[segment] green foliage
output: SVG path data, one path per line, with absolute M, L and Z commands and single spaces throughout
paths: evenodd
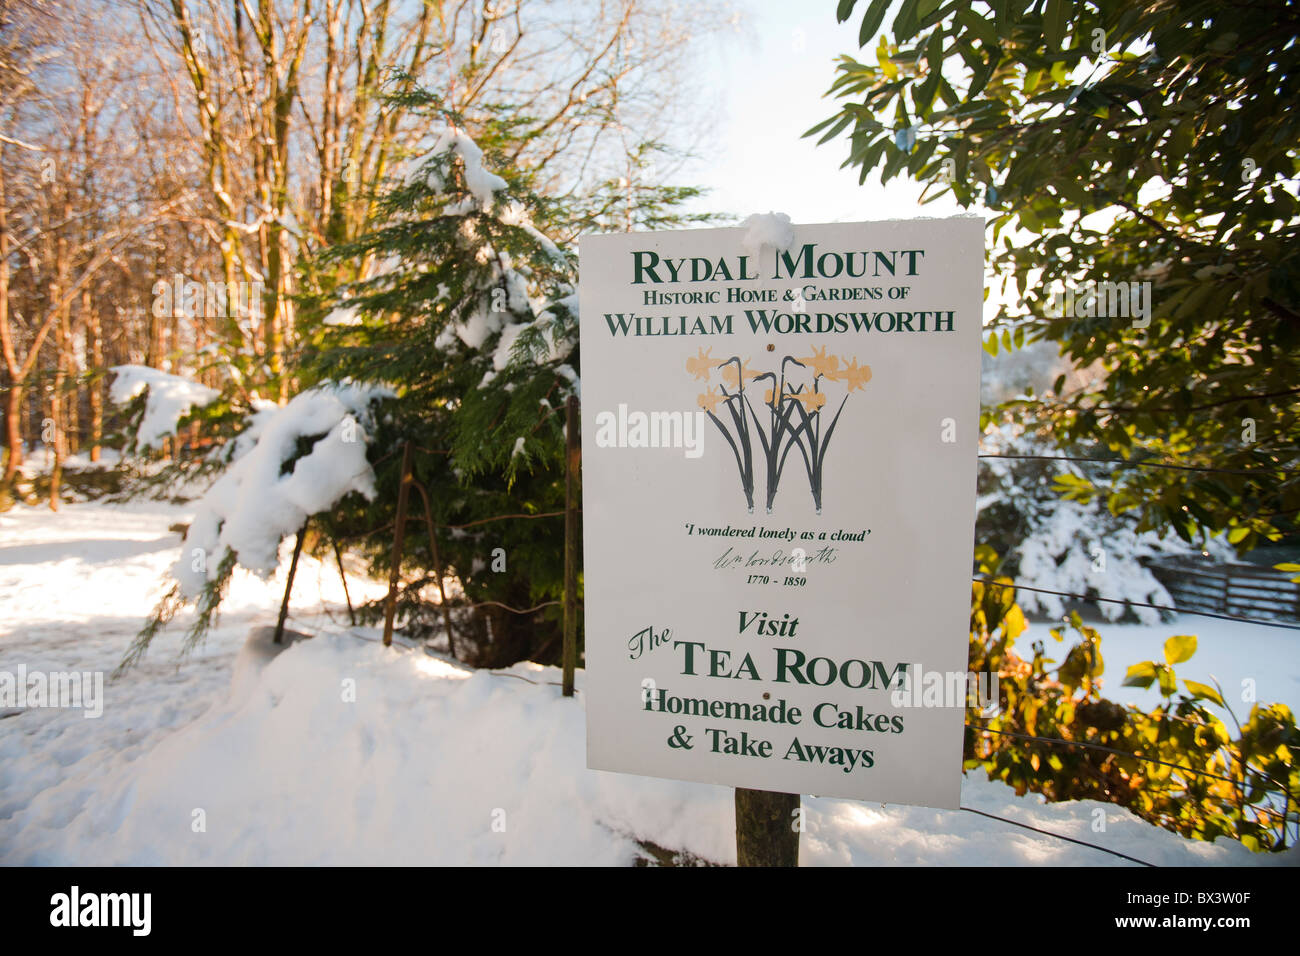
M 453 597 L 457 656 L 472 663 L 498 667 L 525 658 L 558 660 L 560 609 L 514 613 L 559 599 L 562 593 L 563 519 L 556 517 L 493 519 L 502 515 L 549 515 L 564 509 L 564 407 L 578 369 L 575 254 L 546 237 L 568 237 L 590 229 L 674 225 L 704 218 L 683 216 L 674 207 L 698 191 L 655 184 L 651 164 L 661 148 L 647 143 L 629 155 L 632 182 L 609 181 L 565 197 L 537 193 L 533 174 L 510 163 L 522 143 L 537 132 L 527 116 L 505 106 L 471 136 L 483 153 L 483 167 L 506 182 L 484 203 L 472 148 L 468 160 L 461 145 L 414 161 L 413 172 L 376 190 L 374 221 L 355 241 L 339 244 L 318 258 L 308 270 L 318 292 L 303 302 L 315 330 L 298 363 L 303 380 L 348 378 L 392 384 L 399 394 L 385 409 L 370 448 L 379 486 L 374 503 L 352 500 L 320 520 L 329 536 L 366 555 L 372 575 L 387 576 L 403 441 L 411 441 L 416 489 L 411 498 L 398 607 L 409 633 L 441 632 L 442 612 L 436 604 L 438 569 L 463 597 Z M 404 108 L 430 113 L 453 130 L 465 131 L 463 119 L 445 110 L 436 95 L 416 88 L 402 94 Z M 361 620 L 374 621 L 383 613 L 378 603 L 360 608 Z M 352 324 L 330 324 L 325 317 L 343 310 Z M 436 542 L 429 538 L 429 522 L 439 526 Z
M 180 652 L 181 658 L 189 654 L 202 643 L 218 619 L 220 605 L 226 594 L 236 563 L 236 555 L 228 550 L 222 557 L 215 578 L 207 582 L 197 600 L 195 617 L 187 630 Z M 135 637 L 115 672 L 119 676 L 143 658 L 157 634 L 187 605 L 179 584 L 173 584 L 161 598 L 139 633 Z
M 1172 528 L 1190 542 L 1198 529 L 1227 532 L 1240 552 L 1291 533 L 1300 503 L 1300 456 L 1293 439 L 1300 430 L 1300 244 L 1297 239 L 1300 118 L 1290 107 L 1300 90 L 1295 4 L 1274 0 L 1243 6 L 1168 0 L 1136 5 L 1119 0 L 969 3 L 905 0 L 870 57 L 841 57 L 832 90 L 841 110 L 808 132 L 826 141 L 847 132 L 850 165 L 886 181 L 904 172 L 967 206 L 982 203 L 991 211 L 989 267 L 1021 301 L 1002 306 L 986 347 L 1011 347 L 1013 335 L 1054 341 L 1080 368 L 1094 363 L 1107 374 L 1086 389 L 1020 405 L 1023 416 L 1052 429 L 1062 443 L 1088 443 L 1121 456 L 1224 469 L 1204 474 L 1128 467 L 1091 486 L 1113 512 L 1139 512 L 1140 530 Z M 1102 283 L 1152 282 L 1149 326 L 1120 317 L 1046 315 L 1050 289 Z M 865 9 L 859 43 L 868 45 L 884 21 L 886 4 L 876 0 Z M 838 17 L 848 19 L 857 4 L 842 0 Z
M 569 297 L 576 277 L 573 257 L 546 240 L 541 230 L 555 210 L 529 189 L 528 178 L 504 162 L 519 132 L 504 118 L 475 136 L 488 167 L 507 182 L 486 204 L 475 196 L 465 158 L 453 148 L 417 161 L 417 172 L 378 191 L 376 220 L 356 241 L 336 246 L 320 258 L 318 272 L 354 275 L 310 304 L 319 315 L 345 308 L 357 317 L 354 325 L 322 325 L 300 363 L 302 377 L 386 382 L 396 387 L 399 397 L 387 403 L 370 446 L 379 491 L 373 503 L 350 499 L 321 520 L 329 536 L 366 555 L 372 575 L 387 577 L 403 441 L 413 442 L 413 476 L 429 499 L 429 516 L 436 525 L 461 525 L 504 514 L 550 512 L 563 507 L 562 402 L 570 387 L 576 325 Z M 559 628 L 555 614 L 517 615 L 497 605 L 526 609 L 559 595 L 563 527 L 554 519 L 495 521 L 460 531 L 438 530 L 438 562 L 419 492 L 411 495 L 398 608 L 409 632 L 419 634 L 442 628 L 441 614 L 434 602 L 438 564 L 450 583 L 458 580 L 467 604 L 499 602 L 472 615 L 456 611 L 457 653 L 473 663 L 498 665 L 530 656 Z M 432 111 L 454 128 L 458 118 L 441 110 L 435 96 L 417 90 L 408 95 L 409 107 Z M 503 334 L 515 337 L 503 367 L 494 359 Z M 378 603 L 360 608 L 361 620 L 373 622 L 383 614 Z
M 1151 823 L 1191 838 L 1210 841 L 1227 836 L 1256 851 L 1281 851 L 1295 844 L 1300 826 L 1300 734 L 1291 711 L 1283 704 L 1253 705 L 1246 723 L 1240 723 L 1218 688 L 1185 678 L 1180 694 L 1175 666 L 1193 658 L 1197 639 L 1191 635 L 1172 636 L 1165 642 L 1163 660 L 1142 662 L 1129 668 L 1123 684 L 1145 688 L 1157 683 L 1164 702 L 1149 711 L 1107 700 L 1101 694 L 1105 666 L 1099 633 L 1072 613 L 1067 623 L 1077 639 L 1058 666 L 1038 641 L 1032 661 L 1025 661 L 1010 648 L 1027 626 L 1008 577 L 973 585 L 970 640 L 970 669 L 998 674 L 1002 711 L 987 719 L 976 709 L 969 710 L 964 765 L 1007 783 L 1020 794 L 1033 791 L 1052 801 L 1090 799 L 1118 804 Z M 997 556 L 982 548 L 978 557 L 984 572 L 993 574 Z M 1056 643 L 1065 641 L 1063 628 L 1050 631 Z M 1048 738 L 1062 743 L 1027 740 L 1025 736 Z M 1233 722 L 1230 730 L 1221 713 Z
M 885 182 L 904 172 L 967 207 L 981 203 L 991 211 L 989 266 L 1010 293 L 984 343 L 990 353 L 1047 338 L 1077 365 L 1105 373 L 1070 395 L 1061 378 L 1047 397 L 1009 404 L 1028 428 L 1050 430 L 1061 445 L 1107 450 L 1117 457 L 1222 469 L 1217 473 L 1131 467 L 1067 476 L 1057 489 L 1076 503 L 1101 498 L 1113 515 L 1136 512 L 1139 531 L 1172 529 L 1189 542 L 1200 532 L 1225 531 L 1240 551 L 1289 533 L 1300 499 L 1297 448 L 1300 347 L 1296 229 L 1297 117 L 1287 107 L 1300 89 L 1294 30 L 1294 5 L 1277 0 L 1246 6 L 1164 0 L 1138 5 L 1113 0 L 968 3 L 906 0 L 866 60 L 842 56 L 832 90 L 840 111 L 808 132 L 825 142 L 847 132 L 850 165 Z M 1101 697 L 1104 665 L 1099 634 L 1074 614 L 1068 623 L 1077 638 L 1058 665 L 1038 643 L 1031 662 L 1010 650 L 1025 625 L 1009 577 L 973 586 L 970 667 L 1000 674 L 1003 710 L 968 731 L 966 765 L 1051 800 L 1096 799 L 1119 804 L 1155 824 L 1200 840 L 1228 836 L 1255 850 L 1280 850 L 1294 843 L 1300 820 L 1299 734 L 1287 707 L 1255 705 L 1241 724 L 1218 688 L 1176 676 L 1196 648 L 1190 634 L 1168 639 L 1163 657 L 1129 669 L 1128 684 L 1158 687 L 1164 702 L 1148 712 Z M 1152 282 L 1150 322 L 1047 308 L 1054 288 L 1088 289 L 1102 283 Z M 858 45 L 871 47 L 889 4 L 873 0 L 863 14 Z M 995 573 L 996 556 L 986 547 L 976 554 L 985 573 Z M 1016 734 L 1094 745 L 1087 747 L 1026 740 Z M 845 21 L 859 4 L 842 0 L 837 15 Z
M 684 213 L 682 205 L 705 194 L 699 187 L 669 185 L 662 182 L 662 168 L 677 158 L 666 146 L 656 142 L 641 143 L 629 152 L 627 175 L 601 181 L 580 195 L 546 200 L 555 207 L 554 219 L 563 236 L 575 236 L 582 233 L 641 230 L 650 231 L 721 222 L 730 217 L 714 213 Z
M 565 387 L 556 374 L 577 331 L 569 305 L 560 300 L 571 293 L 576 274 L 574 258 L 541 237 L 550 207 L 529 190 L 526 175 L 491 160 L 503 160 L 512 130 L 505 122 L 489 126 L 477 138 L 487 162 L 508 184 L 487 208 L 473 199 L 464 164 L 452 150 L 420 160 L 420 173 L 392 183 L 378 195 L 376 218 L 370 230 L 353 241 L 332 247 L 318 259 L 316 274 L 342 263 L 357 278 L 323 290 L 305 302 L 312 316 L 346 308 L 360 319 L 356 325 L 320 325 L 312 346 L 305 350 L 299 365 L 303 378 L 393 382 L 403 387 L 400 402 L 452 420 L 463 413 L 467 427 L 452 427 L 453 463 L 471 476 L 496 467 L 517 478 L 520 464 L 513 452 L 516 438 L 545 423 L 539 398 Z M 519 360 L 504 370 L 493 370 L 491 347 L 506 326 L 529 325 L 512 353 Z M 440 108 L 436 97 L 418 90 L 404 95 L 408 107 L 434 112 L 454 129 L 458 118 Z M 477 322 L 493 329 L 471 345 L 452 331 Z M 539 314 L 534 314 L 531 297 L 552 303 Z M 534 361 L 549 349 L 558 354 L 550 363 Z M 547 380 L 540 396 L 529 377 Z M 500 428 L 507 415 L 514 428 Z

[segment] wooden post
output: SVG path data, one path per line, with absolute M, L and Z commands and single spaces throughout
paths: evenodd
M 794 867 L 798 865 L 800 830 L 800 795 L 738 788 L 735 791 L 735 818 L 737 857 L 738 867 Z
M 580 548 L 578 519 L 580 466 L 580 431 L 578 399 L 571 394 L 566 401 L 566 477 L 564 607 L 562 657 L 562 692 L 565 697 L 573 697 L 577 638 L 577 579 Z
M 300 555 L 303 547 L 308 521 L 305 521 L 297 534 L 296 540 L 278 619 L 272 642 L 280 645 L 283 641 L 283 634 L 286 622 L 292 588 Z
M 383 640 L 384 646 L 391 646 L 396 601 L 404 541 L 404 532 L 410 484 L 411 444 L 408 440 L 404 445 L 401 468 L 390 573 L 389 589 L 386 601 Z
M 346 573 L 342 561 L 340 548 L 337 540 L 332 542 L 337 565 L 345 594 L 345 598 L 349 613 L 350 622 L 352 626 L 356 625 L 355 613 L 350 600 L 350 595 L 346 579 Z
M 447 635 L 450 656 L 456 657 L 451 617 L 444 582 L 443 567 L 436 538 L 436 524 L 432 515 L 430 497 L 421 483 L 412 480 L 411 483 L 421 495 L 430 539 L 430 547 L 434 570 L 437 580 L 444 624 Z

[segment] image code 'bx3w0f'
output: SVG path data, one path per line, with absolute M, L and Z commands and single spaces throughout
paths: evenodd
M 583 237 L 580 245 L 586 698 L 589 767 L 742 787 L 947 807 L 959 805 L 964 699 L 899 693 L 914 674 L 965 674 L 978 433 L 984 222 L 960 219 L 794 226 L 781 230 L 749 227 Z

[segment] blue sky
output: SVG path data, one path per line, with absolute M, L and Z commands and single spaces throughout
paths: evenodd
M 737 28 L 714 37 L 701 60 L 706 70 L 705 80 L 718 109 L 716 128 L 699 148 L 700 158 L 686 166 L 677 180 L 706 187 L 711 191 L 699 208 L 745 216 L 753 212 L 783 211 L 797 223 L 806 223 L 956 215 L 962 211 L 949 196 L 922 207 L 918 201 L 922 186 L 903 176 L 882 187 L 876 174 L 859 187 L 857 170 L 839 169 L 848 152 L 845 138 L 816 147 L 816 138 L 802 139 L 802 132 L 836 112 L 833 100 L 822 96 L 836 77 L 835 58 L 844 53 L 855 54 L 860 10 L 845 24 L 836 23 L 834 0 L 795 2 L 776 0 L 739 0 Z

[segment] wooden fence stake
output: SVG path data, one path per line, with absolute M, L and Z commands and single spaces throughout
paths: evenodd
M 563 672 L 562 691 L 564 697 L 573 697 L 577 649 L 577 579 L 580 548 L 578 521 L 580 461 L 580 432 L 578 399 L 571 394 L 566 401 L 566 471 L 565 552 L 562 663 Z
M 383 639 L 384 646 L 391 646 L 396 601 L 404 541 L 404 531 L 410 487 L 411 441 L 404 442 L 401 469 L 390 573 L 389 589 L 386 599 Z
M 340 575 L 344 591 L 348 609 L 350 622 L 352 626 L 356 625 L 355 613 L 350 599 L 350 595 L 346 579 L 346 573 L 342 563 L 341 552 L 338 542 L 336 540 L 332 542 L 337 565 Z
M 436 527 L 431 510 L 431 503 L 429 495 L 421 483 L 412 481 L 412 483 L 422 498 L 429 534 L 431 555 L 437 580 L 443 618 L 448 640 L 449 656 L 456 658 L 451 616 L 444 583 L 443 567 L 436 538 Z
M 272 642 L 280 645 L 283 641 L 283 636 L 289 605 L 291 592 L 300 556 L 309 519 L 308 519 L 298 531 L 278 619 Z
M 735 818 L 737 857 L 738 867 L 798 867 L 800 832 L 799 822 L 800 795 L 739 788 L 735 789 Z

